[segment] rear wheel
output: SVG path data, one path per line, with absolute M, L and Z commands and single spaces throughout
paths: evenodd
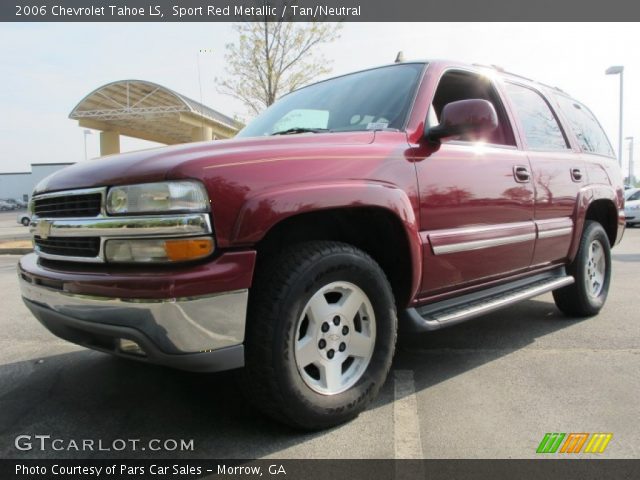
M 299 428 L 310 429 L 328 428 L 356 417 L 376 395 L 389 371 L 395 345 L 397 324 L 395 308 L 390 286 L 383 272 L 374 260 L 363 252 L 349 245 L 335 242 L 310 242 L 291 247 L 276 257 L 258 265 L 255 284 L 251 289 L 246 342 L 246 365 L 242 377 L 242 386 L 249 400 L 272 417 Z
M 577 256 L 567 269 L 569 274 L 575 278 L 575 283 L 553 292 L 555 303 L 562 312 L 571 316 L 591 316 L 597 314 L 604 305 L 607 297 L 610 283 L 611 265 L 610 246 L 608 236 L 600 223 L 593 221 L 586 221 Z

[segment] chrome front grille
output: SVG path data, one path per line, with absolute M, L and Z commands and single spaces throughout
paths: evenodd
M 33 236 L 36 252 L 40 257 L 52 260 L 91 263 L 104 263 L 105 243 L 110 239 L 157 238 L 175 238 L 194 237 L 213 234 L 208 212 L 200 212 L 177 214 L 172 213 L 149 215 L 111 216 L 106 214 L 104 204 L 107 188 L 90 188 L 41 194 L 33 197 L 33 215 L 30 225 L 30 230 Z
M 100 237 L 49 237 L 45 239 L 35 235 L 34 240 L 37 251 L 50 255 L 73 257 L 94 258 L 98 256 L 100 252 Z
M 101 213 L 102 193 L 87 193 L 85 194 L 75 194 L 60 196 L 52 196 L 34 197 L 34 214 L 39 217 L 44 218 L 73 218 L 96 217 Z

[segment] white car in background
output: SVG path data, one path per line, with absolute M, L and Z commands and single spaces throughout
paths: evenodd
M 31 221 L 31 217 L 29 211 L 22 211 L 18 213 L 17 218 L 17 222 L 23 225 L 24 226 L 29 226 Z
M 640 188 L 632 188 L 625 191 L 625 206 L 624 213 L 625 211 L 626 222 L 628 226 L 634 226 L 640 224 Z

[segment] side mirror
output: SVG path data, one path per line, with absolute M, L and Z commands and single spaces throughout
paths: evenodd
M 478 135 L 491 132 L 498 127 L 498 121 L 497 114 L 494 107 L 489 101 L 481 99 L 469 99 L 451 102 L 445 105 L 442 111 L 439 125 L 427 129 L 426 134 L 426 138 L 431 141 L 438 141 L 443 138 L 472 133 Z

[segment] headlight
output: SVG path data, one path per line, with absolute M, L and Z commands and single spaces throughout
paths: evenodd
M 166 182 L 110 187 L 107 197 L 106 206 L 107 213 L 115 215 L 149 213 L 208 211 L 209 205 L 207 193 L 203 185 L 193 181 L 172 181 Z
M 180 262 L 200 259 L 208 256 L 215 250 L 212 237 L 199 237 L 197 238 L 173 239 L 119 239 L 107 240 L 105 247 L 105 256 L 108 262 L 120 263 L 141 262 L 147 263 L 164 262 Z

